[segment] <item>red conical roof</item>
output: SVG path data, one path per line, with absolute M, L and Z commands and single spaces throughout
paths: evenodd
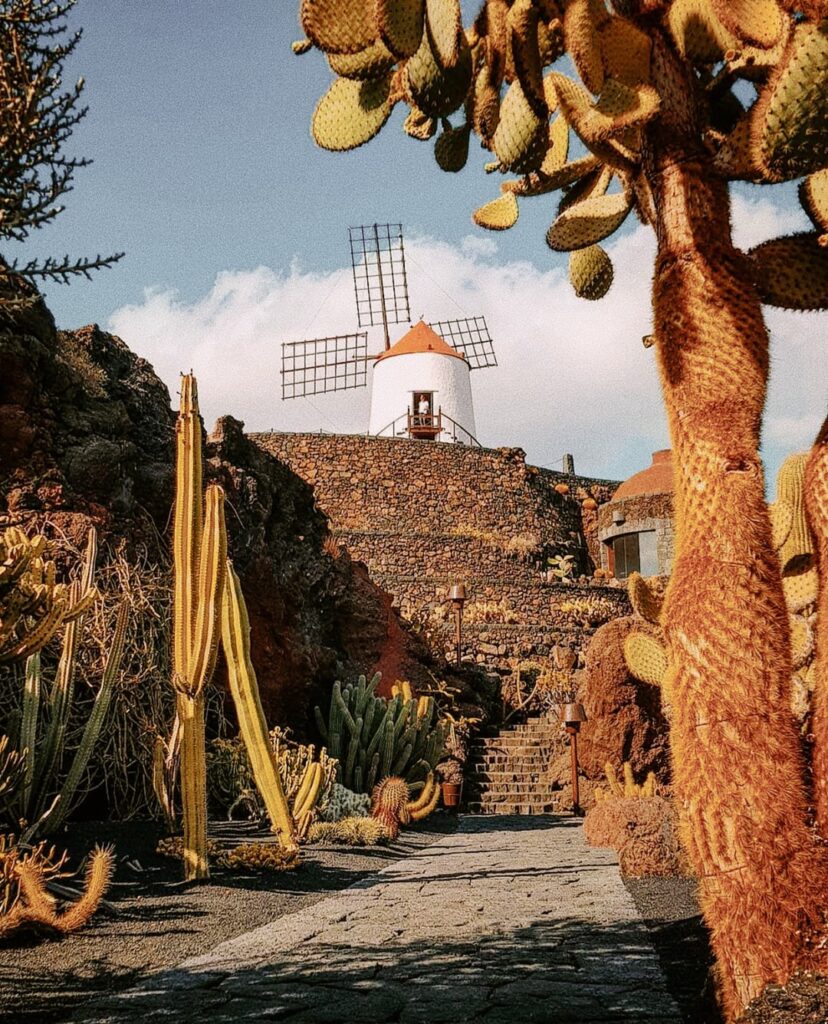
M 424 321 L 420 320 L 399 340 L 392 346 L 377 357 L 376 362 L 393 356 L 409 354 L 430 352 L 454 357 L 465 361 L 465 357 L 449 345 L 428 325 Z

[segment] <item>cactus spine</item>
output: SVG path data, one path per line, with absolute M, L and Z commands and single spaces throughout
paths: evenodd
M 177 426 L 176 493 L 174 524 L 174 583 L 173 676 L 181 738 L 180 777 L 184 833 L 184 865 L 186 880 L 208 879 L 206 764 L 204 721 L 204 689 L 214 670 L 218 644 L 220 607 L 226 568 L 226 537 L 223 490 L 215 484 L 207 488 L 202 511 L 202 431 L 198 408 L 196 381 L 192 375 L 182 375 L 180 410 Z
M 264 802 L 273 830 L 277 833 L 280 844 L 285 851 L 295 850 L 294 824 L 281 782 L 275 755 L 270 742 L 256 678 L 250 655 L 250 627 L 246 606 L 237 575 L 228 560 L 224 597 L 222 605 L 222 641 L 228 667 L 228 676 L 241 734 L 244 740 L 256 784 Z M 301 805 L 298 796 L 295 806 L 301 806 L 301 813 L 312 808 L 322 782 L 322 765 L 312 763 L 309 768 L 318 769 L 318 783 L 313 801 L 306 806 L 310 796 L 311 784 L 304 792 L 300 789 Z

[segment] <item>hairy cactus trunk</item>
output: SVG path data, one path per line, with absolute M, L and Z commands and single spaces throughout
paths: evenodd
M 813 772 L 817 825 L 823 837 L 828 838 L 828 419 L 825 420 L 808 459 L 805 477 L 805 495 L 808 518 L 817 549 L 817 562 L 819 585 L 817 609 L 816 670 L 814 721 Z
M 727 184 L 713 176 L 699 141 L 697 87 L 663 40 L 657 40 L 652 65 L 662 103 L 662 121 L 647 132 L 645 173 L 656 199 L 658 251 L 654 284 L 654 314 L 659 363 L 674 452 L 677 552 L 664 610 L 673 710 L 671 742 L 675 788 L 683 821 L 683 840 L 701 883 L 702 907 L 717 959 L 723 1006 L 731 1019 L 771 981 L 785 981 L 796 966 L 805 966 L 807 938 L 818 926 L 826 900 L 824 860 L 807 829 L 803 760 L 789 704 L 791 665 L 789 630 L 778 561 L 773 550 L 758 445 L 768 372 L 768 339 L 758 298 L 744 259 L 731 243 Z

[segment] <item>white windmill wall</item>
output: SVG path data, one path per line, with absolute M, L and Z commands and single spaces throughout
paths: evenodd
M 431 352 L 419 352 L 386 357 L 375 362 L 372 375 L 371 407 L 369 433 L 375 435 L 381 432 L 390 433 L 387 426 L 410 409 L 413 391 L 434 391 L 434 412 L 440 409 L 472 435 L 476 435 L 469 367 L 465 360 L 454 356 Z M 444 433 L 438 440 L 449 441 L 453 438 Z M 469 439 L 458 434 L 458 439 L 465 441 Z

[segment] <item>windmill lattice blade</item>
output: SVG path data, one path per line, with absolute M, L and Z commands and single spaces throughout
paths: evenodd
M 362 332 L 282 344 L 282 398 L 286 399 L 361 387 L 367 384 L 367 332 Z
M 429 326 L 452 347 L 464 354 L 472 370 L 498 366 L 491 337 L 484 316 L 430 323 Z
M 360 327 L 383 324 L 383 305 L 385 310 L 388 323 L 411 322 L 404 251 L 401 224 L 375 224 L 348 228 L 358 322 Z

